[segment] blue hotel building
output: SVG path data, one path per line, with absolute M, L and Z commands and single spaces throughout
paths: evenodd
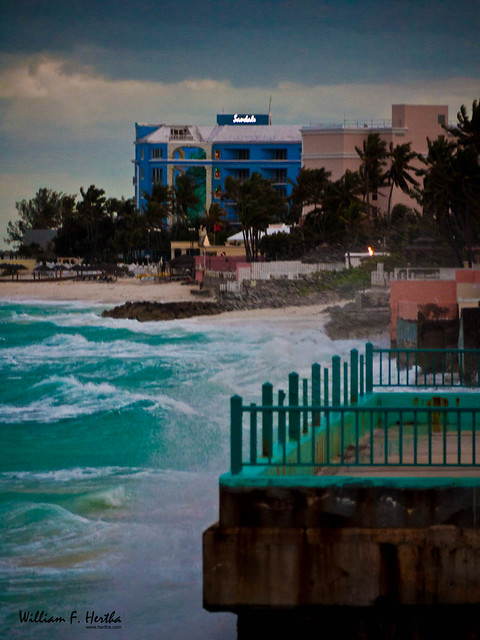
M 178 125 L 152 125 L 136 123 L 135 156 L 135 200 L 137 208 L 141 211 L 145 203 L 145 194 L 149 194 L 156 183 L 173 186 L 178 173 L 189 173 L 201 187 L 198 192 L 201 199 L 200 212 L 209 209 L 211 203 L 220 203 L 225 179 L 228 175 L 238 179 L 248 179 L 253 172 L 258 172 L 271 181 L 273 186 L 285 197 L 291 193 L 292 186 L 289 180 L 295 181 L 301 166 L 302 138 L 300 125 L 271 125 L 270 115 L 231 115 L 219 114 L 216 126 Z

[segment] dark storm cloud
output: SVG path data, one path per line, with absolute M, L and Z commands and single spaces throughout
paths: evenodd
M 478 33 L 479 21 L 479 3 L 475 0 L 469 0 L 460 6 L 452 1 L 394 2 L 336 0 L 328 2 L 306 0 L 294 1 L 213 0 L 202 2 L 191 0 L 120 2 L 116 0 L 30 1 L 5 0 L 3 4 L 0 32 L 0 50 L 6 53 L 49 53 L 67 55 L 79 64 L 94 65 L 98 72 L 113 78 L 151 79 L 169 82 L 195 77 L 210 77 L 230 80 L 238 87 L 262 82 L 299 81 L 309 84 L 329 82 L 403 78 L 406 74 L 417 77 L 477 73 L 480 54 Z

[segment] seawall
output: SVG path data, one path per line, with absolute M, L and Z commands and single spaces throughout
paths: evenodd
M 240 486 L 228 473 L 220 482 L 220 520 L 204 533 L 204 606 L 211 611 L 231 611 L 239 615 L 239 638 L 248 637 L 254 627 L 279 628 L 277 632 L 291 628 L 306 631 L 314 618 L 322 626 L 329 617 L 350 616 L 351 624 L 343 630 L 350 635 L 363 620 L 374 626 L 386 616 L 395 625 L 408 618 L 437 620 L 461 608 L 464 623 L 471 629 L 480 603 L 480 478 L 453 479 L 433 478 L 381 478 L 371 481 L 342 477 L 311 478 L 309 482 L 288 478 L 271 478 L 262 483 Z

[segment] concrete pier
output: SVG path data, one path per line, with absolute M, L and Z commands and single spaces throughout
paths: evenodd
M 329 391 L 329 371 L 323 371 L 324 393 L 320 400 L 318 370 L 313 365 L 311 384 L 304 379 L 300 405 L 298 375 L 290 373 L 288 397 L 281 389 L 275 406 L 272 385 L 265 383 L 262 388 L 262 405 L 246 404 L 236 395 L 231 400 L 231 471 L 220 477 L 219 521 L 203 533 L 204 582 L 204 607 L 211 611 L 229 611 L 238 614 L 238 640 L 258 635 L 278 639 L 298 637 L 418 640 L 480 638 L 480 395 L 473 385 L 480 386 L 477 376 L 465 375 L 463 364 L 467 358 L 480 358 L 480 352 L 427 353 L 438 367 L 423 371 L 418 363 L 425 361 L 424 352 L 409 352 L 407 356 L 416 368 L 401 375 L 391 367 L 391 354 L 376 367 L 381 376 L 374 381 L 373 348 L 367 345 L 364 365 L 352 351 L 350 369 L 344 364 L 343 405 L 341 401 L 339 358 L 332 358 L 332 387 Z M 427 374 L 438 388 L 427 389 Z M 372 389 L 383 386 L 390 388 L 378 393 Z M 397 362 L 404 354 L 394 353 Z M 382 384 L 382 372 L 389 385 Z
M 313 618 L 320 621 L 346 616 L 352 624 L 342 623 L 347 637 L 368 621 L 373 630 L 382 619 L 398 626 L 405 618 L 437 620 L 459 608 L 470 632 L 480 618 L 473 614 L 480 609 L 480 479 L 415 478 L 363 480 L 338 476 L 320 478 L 321 482 L 277 482 L 273 479 L 261 486 L 240 486 L 223 476 L 220 489 L 220 521 L 204 533 L 204 606 L 211 611 L 231 611 L 239 615 L 239 638 L 248 637 L 254 625 L 308 630 Z M 411 622 L 412 638 L 419 636 L 418 626 Z M 359 637 L 408 637 L 375 635 Z

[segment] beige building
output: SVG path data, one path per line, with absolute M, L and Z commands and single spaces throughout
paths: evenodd
M 411 142 L 411 150 L 426 156 L 428 149 L 427 139 L 433 140 L 441 136 L 447 135 L 442 125 L 448 125 L 448 105 L 392 105 L 392 115 L 391 122 L 357 122 L 353 124 L 344 123 L 339 125 L 313 125 L 302 128 L 302 166 L 307 169 L 317 169 L 322 167 L 331 172 L 331 180 L 337 180 L 348 170 L 355 171 L 359 169 L 361 162 L 355 147 L 362 148 L 363 141 L 372 133 L 378 133 L 388 146 L 392 142 L 394 146 Z M 417 203 L 399 190 L 394 189 L 392 200 L 392 207 L 399 202 L 415 208 Z M 388 186 L 378 193 L 376 204 L 382 212 L 387 209 L 389 190 Z M 421 166 L 420 162 L 416 161 L 416 166 Z

